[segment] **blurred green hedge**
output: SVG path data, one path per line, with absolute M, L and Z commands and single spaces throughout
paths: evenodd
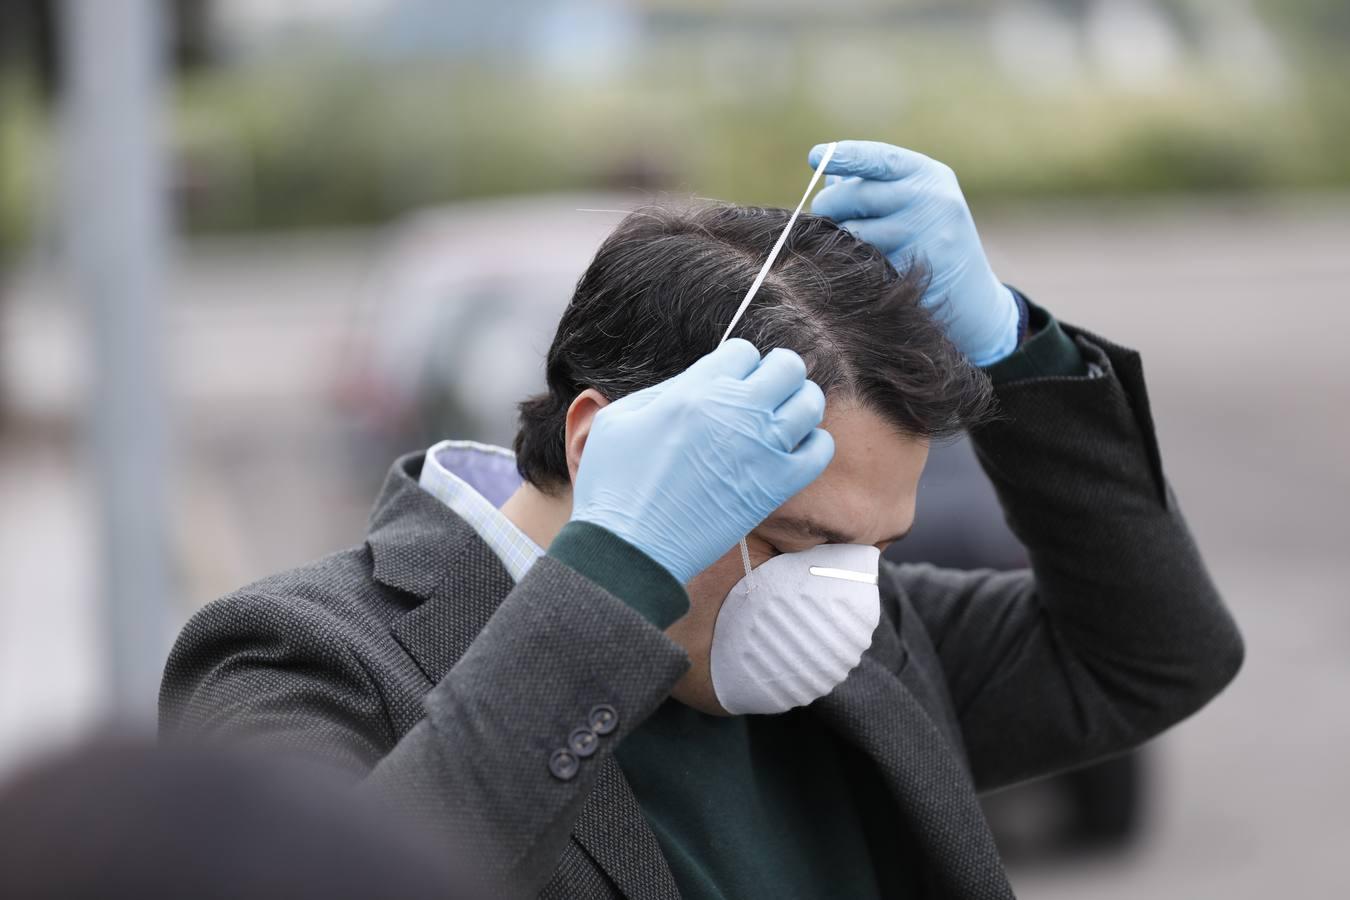
M 1160 94 L 1112 94 L 1088 86 L 1055 93 L 1016 91 L 979 59 L 964 64 L 953 47 L 916 45 L 907 49 L 896 91 L 842 77 L 822 94 L 809 65 L 792 66 L 787 84 L 768 91 L 654 60 L 637 76 L 606 84 L 542 80 L 483 66 L 431 65 L 380 67 L 317 59 L 200 73 L 175 86 L 173 128 L 176 195 L 182 224 L 196 231 L 295 228 L 385 221 L 408 209 L 468 197 L 559 190 L 636 187 L 753 203 L 790 205 L 804 181 L 806 148 L 821 140 L 864 136 L 910 146 L 950 163 L 975 202 L 1013 202 L 1025 197 L 1175 191 L 1251 191 L 1349 186 L 1350 66 L 1338 53 L 1303 53 L 1297 78 L 1279 96 L 1243 94 L 1200 72 Z M 53 160 L 48 119 L 19 81 L 0 79 L 0 240 L 10 246 L 32 227 L 35 210 L 51 208 L 39 189 Z

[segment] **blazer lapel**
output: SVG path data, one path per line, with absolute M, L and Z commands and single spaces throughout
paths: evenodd
M 368 543 L 372 551 L 375 579 L 425 600 L 393 623 L 391 633 L 434 685 L 446 675 L 465 652 L 515 584 L 497 556 L 464 520 L 416 484 L 422 457 L 418 454 L 401 458 L 392 469 L 373 514 Z M 679 893 L 664 857 L 616 760 L 607 759 L 574 827 L 573 836 L 595 863 L 630 900 L 678 900 Z
M 452 516 L 453 520 L 443 537 L 441 578 L 425 593 L 426 601 L 397 620 L 392 627 L 393 635 L 420 667 L 433 685 L 439 682 L 464 654 L 514 585 L 499 559 L 462 519 Z
M 837 689 L 811 706 L 812 711 L 850 742 L 874 759 L 931 865 L 943 896 L 981 900 L 1008 900 L 1014 896 L 967 771 L 960 765 L 952 747 L 912 693 L 883 661 L 896 651 L 885 643 L 864 656 L 863 661 Z

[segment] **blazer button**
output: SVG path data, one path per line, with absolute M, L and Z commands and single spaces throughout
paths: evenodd
M 568 749 L 578 757 L 584 758 L 592 756 L 597 749 L 599 740 L 595 733 L 590 728 L 578 728 L 571 733 L 568 739 Z
M 618 715 L 614 708 L 607 704 L 601 704 L 593 707 L 589 714 L 589 724 L 592 731 L 596 734 L 601 736 L 611 734 L 618 726 Z
M 575 777 L 579 769 L 580 763 L 576 755 L 565 749 L 557 749 L 549 758 L 549 768 L 552 775 L 562 781 L 568 781 Z

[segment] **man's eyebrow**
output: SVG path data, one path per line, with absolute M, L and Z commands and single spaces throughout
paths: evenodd
M 801 535 L 820 539 L 828 543 L 848 544 L 859 543 L 859 539 L 855 536 L 846 535 L 811 518 L 803 517 L 786 516 L 776 517 L 763 524 L 771 529 L 783 529 L 793 531 Z M 903 532 L 876 543 L 891 543 L 904 539 L 909 533 L 909 529 Z

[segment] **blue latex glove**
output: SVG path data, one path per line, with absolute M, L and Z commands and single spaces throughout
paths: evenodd
M 932 280 L 922 302 L 933 309 L 952 341 L 977 365 L 990 365 L 1011 353 L 1018 344 L 1019 308 L 1010 290 L 997 279 L 988 263 L 974 223 L 954 172 L 948 166 L 914 151 L 879 142 L 841 140 L 825 173 L 833 176 L 813 200 L 811 212 L 833 219 L 853 234 L 879 248 L 900 271 L 917 259 L 927 263 Z M 812 148 L 807 160 L 814 168 L 824 154 L 825 144 Z
M 674 378 L 613 402 L 597 413 L 586 441 L 573 488 L 572 520 L 590 522 L 605 528 L 649 555 L 683 584 L 708 567 L 780 505 L 815 479 L 827 466 L 835 451 L 831 435 L 818 428 L 826 406 L 822 390 L 806 377 L 805 364 L 797 354 L 780 347 L 763 358 L 750 342 L 733 338 Z

